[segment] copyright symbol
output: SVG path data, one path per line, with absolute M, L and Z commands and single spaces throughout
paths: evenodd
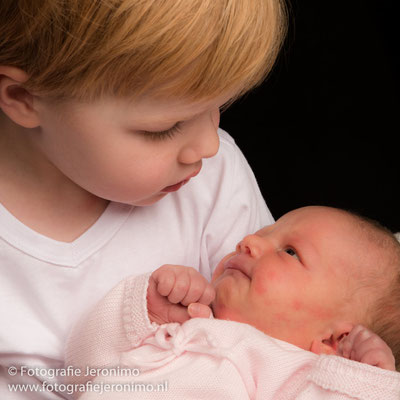
M 16 369 L 18 368 L 11 366 L 13 367 L 9 367 L 8 370 L 8 374 L 12 376 L 18 375 L 17 374 L 18 370 Z

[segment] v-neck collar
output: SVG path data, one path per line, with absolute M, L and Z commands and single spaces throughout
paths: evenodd
M 29 255 L 40 260 L 57 265 L 67 267 L 76 267 L 110 240 L 126 220 L 134 208 L 134 206 L 114 202 L 110 202 L 104 212 L 92 226 L 73 242 L 63 242 L 52 239 L 33 230 L 25 225 L 11 214 L 4 206 L 0 204 L 0 236 L 12 246 Z

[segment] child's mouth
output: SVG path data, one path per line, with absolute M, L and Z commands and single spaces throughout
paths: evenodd
M 184 185 L 192 178 L 199 174 L 201 167 L 193 173 L 191 174 L 183 180 L 173 185 L 168 186 L 162 189 L 161 192 L 169 193 L 170 192 L 174 192 L 178 190 Z
M 174 192 L 180 189 L 183 185 L 189 181 L 189 179 L 184 180 L 176 184 L 169 186 L 168 186 L 161 190 L 161 192 Z

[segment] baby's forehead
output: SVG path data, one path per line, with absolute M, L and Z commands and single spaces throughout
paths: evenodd
M 341 211 L 329 207 L 315 206 L 308 206 L 290 211 L 278 218 L 274 224 L 264 227 L 257 232 L 264 233 L 269 233 L 278 228 L 282 230 L 282 228 L 287 228 L 287 230 L 298 230 L 302 228 L 306 229 L 307 227 L 316 228 L 319 230 L 327 230 L 346 229 L 347 227 L 345 221 L 351 222 L 350 218 L 345 213 L 339 212 Z
M 287 225 L 294 229 L 301 229 L 303 234 L 312 235 L 319 234 L 324 235 L 332 240 L 336 238 L 345 237 L 349 241 L 349 245 L 354 243 L 351 239 L 364 240 L 361 236 L 360 227 L 360 219 L 351 213 L 344 210 L 330 207 L 320 206 L 311 206 L 298 209 L 285 215 L 276 222 Z
M 291 211 L 280 217 L 274 224 L 264 227 L 255 233 L 260 236 L 269 238 L 271 236 L 283 241 L 294 241 L 311 244 L 315 248 L 324 253 L 324 258 L 331 254 L 333 258 L 340 258 L 352 265 L 363 263 L 365 269 L 369 266 L 371 259 L 375 260 L 380 251 L 380 244 L 385 239 L 377 239 L 383 233 L 375 233 L 376 229 L 368 223 L 364 222 L 362 218 L 347 211 L 330 207 L 318 206 L 308 206 Z

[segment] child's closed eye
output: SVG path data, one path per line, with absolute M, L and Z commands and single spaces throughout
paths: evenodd
M 181 129 L 181 122 L 178 121 L 175 125 L 170 128 L 166 130 L 160 131 L 141 131 L 145 136 L 145 137 L 150 139 L 153 140 L 159 140 L 172 139 L 175 135 L 177 133 L 181 132 L 180 127 Z

